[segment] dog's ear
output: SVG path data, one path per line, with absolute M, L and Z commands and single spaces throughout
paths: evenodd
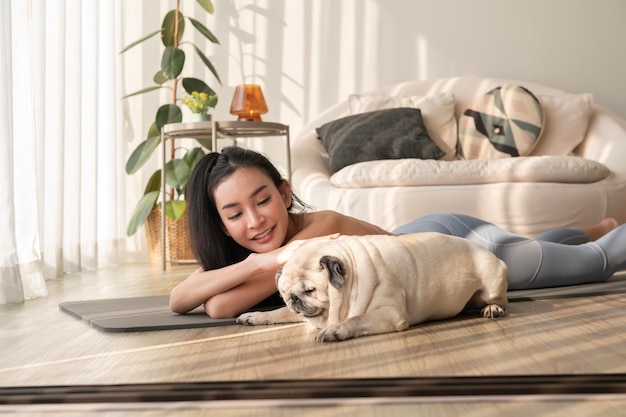
M 343 286 L 344 282 L 344 266 L 340 259 L 333 256 L 325 255 L 320 258 L 320 265 L 325 269 L 328 274 L 330 283 L 334 288 L 339 289 Z
M 277 271 L 275 275 L 275 282 L 276 286 L 277 286 L 279 278 L 281 277 L 283 270 L 283 266 L 280 266 Z

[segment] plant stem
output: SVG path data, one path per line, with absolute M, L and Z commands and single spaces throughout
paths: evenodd
M 174 25 L 174 32 L 173 36 L 174 44 L 174 48 L 178 48 L 178 42 L 179 20 L 179 16 L 180 0 L 176 0 L 175 18 Z M 172 104 L 175 105 L 176 103 L 177 94 L 178 78 L 173 79 L 173 87 Z M 170 144 L 170 160 L 173 160 L 175 156 L 175 141 L 171 139 Z M 170 200 L 174 200 L 174 189 L 172 186 L 169 191 L 170 196 Z

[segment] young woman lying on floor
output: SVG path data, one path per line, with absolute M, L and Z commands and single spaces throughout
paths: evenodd
M 305 212 L 307 206 L 292 193 L 291 186 L 265 156 L 253 151 L 229 146 L 221 152 L 208 154 L 199 162 L 192 173 L 188 188 L 187 203 L 192 248 L 202 266 L 172 290 L 170 297 L 170 307 L 173 312 L 186 313 L 201 305 L 212 318 L 235 317 L 276 293 L 274 277 L 276 271 L 303 241 L 314 238 L 329 239 L 335 234 L 356 235 L 437 232 L 466 238 L 490 250 L 507 264 L 509 269 L 508 282 L 509 290 L 564 286 L 604 281 L 626 266 L 626 225 L 618 226 L 616 220 L 608 218 L 591 227 L 554 229 L 532 240 L 509 233 L 494 225 L 469 216 L 452 214 L 439 214 L 422 217 L 391 232 L 363 221 L 332 211 Z

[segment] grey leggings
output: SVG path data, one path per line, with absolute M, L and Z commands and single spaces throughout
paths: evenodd
M 585 232 L 577 228 L 556 229 L 543 234 L 532 240 L 510 233 L 490 223 L 469 216 L 453 214 L 436 214 L 422 217 L 393 231 L 394 235 L 423 232 L 436 232 L 465 238 L 486 248 L 505 262 L 509 268 L 508 279 L 508 290 L 555 287 L 605 281 L 620 269 L 626 268 L 626 225 L 621 226 L 594 242 L 589 242 Z

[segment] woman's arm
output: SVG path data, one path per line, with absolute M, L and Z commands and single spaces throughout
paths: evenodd
M 187 278 L 176 286 L 170 293 L 170 308 L 173 312 L 184 314 L 204 304 L 206 313 L 215 318 L 227 318 L 234 317 L 250 308 L 276 292 L 275 279 L 275 274 L 278 268 L 286 262 L 292 252 L 306 241 L 298 240 L 270 252 L 250 254 L 245 260 L 229 266 L 213 270 L 207 271 L 200 267 Z
M 204 304 L 206 313 L 213 318 L 230 318 L 235 317 L 251 308 L 277 291 L 275 283 L 275 273 L 266 272 L 250 279 L 238 286 L 209 298 Z
M 273 285 L 273 274 L 278 267 L 276 263 L 276 255 L 269 254 L 251 254 L 244 260 L 235 264 L 222 268 L 206 271 L 201 267 L 194 271 L 190 276 L 173 288 L 170 294 L 170 309 L 174 312 L 184 314 L 199 306 L 204 304 L 213 297 L 238 287 L 255 277 L 259 277 L 257 281 L 271 281 Z M 261 301 L 272 293 L 267 294 L 256 294 L 257 302 Z M 255 283 L 257 287 L 261 284 Z M 236 292 L 241 293 L 241 289 Z

